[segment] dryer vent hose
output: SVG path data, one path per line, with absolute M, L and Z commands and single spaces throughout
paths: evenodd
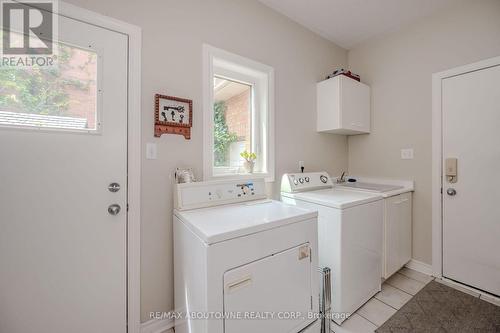
M 330 325 L 331 317 L 330 313 L 331 309 L 331 272 L 330 268 L 326 267 L 321 269 L 320 268 L 321 276 L 321 288 L 320 303 L 321 333 L 330 333 Z

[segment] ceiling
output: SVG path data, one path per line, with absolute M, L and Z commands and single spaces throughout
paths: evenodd
M 368 39 L 416 21 L 458 1 L 459 0 L 258 0 L 261 2 L 342 47 L 348 49 Z

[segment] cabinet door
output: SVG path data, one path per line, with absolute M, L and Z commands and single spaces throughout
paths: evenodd
M 338 78 L 333 78 L 321 82 L 317 84 L 317 103 L 316 107 L 317 117 L 317 132 L 328 132 L 340 129 L 340 82 Z
M 400 201 L 398 203 L 399 209 L 399 263 L 400 267 L 404 266 L 405 264 L 409 262 L 411 258 L 412 248 L 412 193 L 405 193 L 398 196 Z
M 399 249 L 400 245 L 399 240 L 400 235 L 399 222 L 399 208 L 400 196 L 398 195 L 385 199 L 385 230 L 384 255 L 385 259 L 384 272 L 385 272 L 384 277 L 387 278 L 399 270 L 400 266 Z
M 342 128 L 349 129 L 358 132 L 370 133 L 370 90 L 368 86 L 347 77 L 340 75 L 340 93 L 341 103 L 340 107 Z

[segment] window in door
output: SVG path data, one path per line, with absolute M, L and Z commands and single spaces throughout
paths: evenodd
M 58 46 L 57 66 L 44 68 L 45 67 L 0 68 L 0 127 L 19 127 L 37 129 L 53 129 L 77 131 L 98 132 L 100 125 L 98 113 L 98 54 L 94 51 L 59 43 Z
M 237 178 L 264 177 L 270 182 L 274 177 L 273 115 L 273 71 L 270 67 L 236 55 L 205 45 L 204 49 L 205 55 L 205 95 L 204 110 L 205 124 L 204 167 L 205 178 L 209 179 L 225 177 Z

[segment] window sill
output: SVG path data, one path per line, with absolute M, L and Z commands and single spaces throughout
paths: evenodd
M 211 175 L 209 178 L 211 180 L 246 180 L 260 178 L 264 178 L 266 183 L 274 182 L 275 181 L 274 176 L 269 173 L 265 173 L 256 172 L 252 173 L 232 173 Z

